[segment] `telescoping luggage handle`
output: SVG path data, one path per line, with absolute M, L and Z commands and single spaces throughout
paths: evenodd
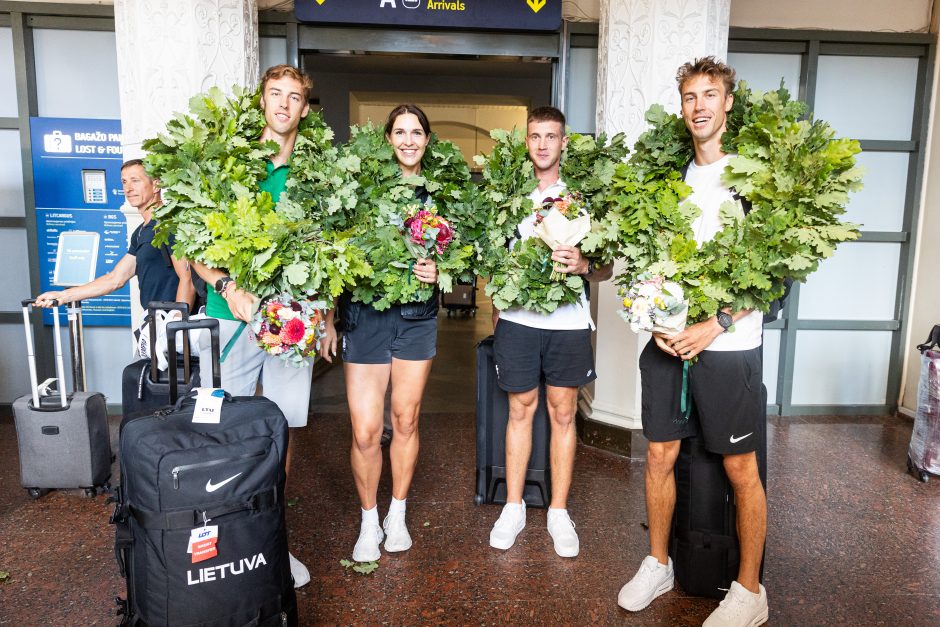
M 189 312 L 189 305 L 183 302 L 163 301 L 150 301 L 147 306 L 149 317 L 150 381 L 157 384 L 159 376 L 158 364 L 155 345 L 157 336 L 156 315 L 156 310 L 180 311 L 183 321 L 188 320 Z M 189 384 L 191 377 L 190 350 L 189 334 L 183 333 L 184 383 Z M 175 362 L 167 362 L 175 366 Z
M 212 386 L 216 388 L 221 388 L 221 380 L 219 354 L 219 323 L 217 319 L 206 318 L 208 319 L 177 321 L 166 324 L 169 368 L 169 400 L 170 404 L 176 403 L 178 396 L 178 389 L 177 370 L 175 366 L 177 357 L 176 346 L 176 332 L 200 329 L 209 329 L 211 340 L 211 352 Z M 200 369 L 205 367 L 204 359 L 200 363 Z M 203 375 L 202 369 L 199 374 Z
M 27 351 L 33 406 L 37 410 L 41 407 L 40 402 L 32 326 L 29 314 L 31 306 L 35 303 L 35 299 L 26 299 L 21 301 L 23 313 L 27 347 Z M 53 311 L 54 341 L 56 366 L 56 371 L 59 383 L 59 394 L 62 409 L 67 407 L 67 400 L 65 386 L 64 366 L 61 343 L 59 315 L 59 302 L 55 299 Z
M 928 350 L 940 347 L 940 324 L 933 327 L 928 338 L 923 344 L 917 345 L 917 350 L 922 354 Z

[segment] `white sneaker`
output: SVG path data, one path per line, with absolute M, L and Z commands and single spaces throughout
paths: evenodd
M 674 582 L 673 561 L 668 557 L 668 565 L 662 565 L 654 556 L 647 556 L 643 561 L 636 575 L 626 584 L 622 587 L 618 595 L 618 605 L 626 610 L 635 612 L 644 609 L 657 597 L 674 588 Z
M 407 529 L 405 522 L 405 512 L 388 514 L 384 520 L 383 527 L 386 537 L 384 545 L 385 550 L 389 552 L 398 552 L 405 551 L 411 548 L 412 544 L 412 539 Z
M 303 563 L 296 559 L 293 555 L 289 553 L 289 560 L 291 573 L 293 580 L 294 588 L 299 588 L 310 582 L 310 575 L 308 570 Z
M 703 623 L 703 627 L 756 627 L 767 622 L 768 618 L 768 607 L 766 591 L 763 585 L 759 585 L 759 594 L 755 594 L 740 585 L 737 581 L 733 581 L 725 597 L 714 611 Z
M 525 526 L 525 505 L 523 501 L 522 505 L 509 503 L 505 505 L 499 518 L 496 522 L 490 534 L 490 546 L 503 550 L 508 550 L 514 543 L 518 535 Z
M 547 528 L 549 533 L 553 540 L 555 552 L 562 557 L 576 557 L 579 552 L 579 539 L 575 529 L 575 524 L 570 518 L 566 510 L 561 510 L 549 509 L 547 516 Z
M 378 525 L 373 523 L 363 522 L 360 529 L 360 533 L 353 551 L 352 559 L 357 562 L 368 562 L 377 561 L 381 556 L 381 554 L 379 546 L 384 537 L 383 531 Z

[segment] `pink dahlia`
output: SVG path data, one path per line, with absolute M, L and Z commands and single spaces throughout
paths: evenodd
M 303 321 L 297 317 L 290 320 L 282 327 L 280 335 L 283 344 L 288 345 L 295 345 L 303 339 L 305 332 Z

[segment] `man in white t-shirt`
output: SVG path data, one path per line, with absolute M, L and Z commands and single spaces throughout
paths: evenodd
M 547 516 L 547 527 L 557 555 L 574 558 L 579 552 L 579 540 L 567 511 L 567 499 L 572 477 L 576 445 L 575 417 L 579 387 L 595 379 L 591 333 L 594 328 L 586 296 L 583 292 L 577 303 L 560 305 L 552 314 L 541 314 L 515 307 L 501 312 L 494 309 L 494 353 L 498 385 L 508 393 L 509 413 L 506 435 L 506 469 L 507 501 L 490 534 L 490 545 L 501 550 L 509 549 L 525 525 L 525 504 L 522 498 L 526 471 L 531 451 L 533 418 L 537 407 L 540 381 L 544 378 L 551 431 L 550 452 L 552 496 Z M 529 197 L 539 209 L 544 199 L 564 195 L 566 187 L 560 176 L 560 159 L 567 142 L 564 114 L 554 107 L 540 107 L 530 112 L 527 122 L 527 149 L 539 184 Z M 559 246 L 550 257 L 565 273 L 579 275 L 592 282 L 606 280 L 612 275 L 612 264 L 598 268 L 573 246 Z M 534 237 L 535 215 L 535 210 L 516 227 L 520 239 Z
M 760 421 L 766 420 L 766 407 L 762 392 L 762 313 L 746 310 L 733 312 L 725 307 L 707 320 L 691 325 L 677 335 L 655 334 L 640 356 L 643 431 L 649 442 L 645 482 L 651 554 L 644 559 L 636 576 L 620 590 L 618 605 L 636 612 L 673 587 L 673 566 L 668 554 L 668 539 L 677 494 L 673 469 L 683 438 L 696 434 L 695 425 L 679 417 L 683 361 L 698 358 L 689 372 L 689 385 L 706 449 L 724 456 L 724 467 L 735 494 L 740 555 L 739 573 L 721 604 L 705 622 L 705 627 L 761 625 L 768 620 L 767 592 L 758 580 L 766 532 L 766 500 L 756 457 Z M 726 128 L 726 114 L 732 109 L 735 70 L 709 56 L 680 66 L 677 76 L 683 119 L 692 136 L 695 157 L 688 167 L 686 182 L 694 189 L 690 199 L 703 213 L 691 224 L 697 243 L 708 242 L 722 229 L 718 213 L 723 202 L 736 202 L 733 192 L 723 185 L 720 177 L 731 156 L 722 152 L 721 138 Z

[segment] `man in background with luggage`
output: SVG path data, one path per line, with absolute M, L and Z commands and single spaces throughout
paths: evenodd
M 740 554 L 739 573 L 721 604 L 704 623 L 705 627 L 756 626 L 767 622 L 768 610 L 766 591 L 758 581 L 766 533 L 766 499 L 755 452 L 760 443 L 761 421 L 766 421 L 766 408 L 762 393 L 762 314 L 758 311 L 721 309 L 708 319 L 692 325 L 674 336 L 655 333 L 640 357 L 643 431 L 649 442 L 645 480 L 651 554 L 644 559 L 637 574 L 619 591 L 618 604 L 629 611 L 641 611 L 656 597 L 672 589 L 674 580 L 673 564 L 668 555 L 668 542 L 676 500 L 674 468 L 682 439 L 697 434 L 695 423 L 680 419 L 683 361 L 698 358 L 688 377 L 705 449 L 724 456 L 724 468 L 734 493 Z M 733 191 L 722 184 L 721 176 L 732 156 L 722 152 L 721 139 L 733 101 L 735 70 L 709 56 L 681 66 L 677 74 L 682 116 L 693 140 L 694 156 L 685 178 L 693 191 L 689 200 L 703 212 L 691 225 L 699 245 L 713 238 L 723 228 L 718 215 L 722 203 L 735 200 Z
M 501 550 L 509 549 L 526 524 L 525 504 L 522 498 L 527 467 L 532 447 L 533 418 L 537 409 L 540 382 L 544 376 L 551 430 L 550 453 L 552 493 L 547 518 L 547 527 L 557 555 L 574 558 L 579 552 L 579 539 L 567 511 L 567 499 L 572 478 L 577 439 L 574 422 L 579 388 L 596 378 L 591 336 L 594 327 L 585 293 L 578 303 L 560 305 L 551 315 L 515 308 L 500 312 L 494 308 L 494 353 L 498 385 L 508 393 L 509 419 L 506 432 L 506 471 L 507 501 L 490 534 L 490 545 Z M 563 196 L 567 185 L 560 178 L 560 160 L 567 143 L 564 114 L 554 107 L 541 107 L 529 112 L 526 143 L 538 185 L 529 198 L 539 207 L 545 198 Z M 562 273 L 580 275 L 587 281 L 603 281 L 612 275 L 612 264 L 597 268 L 573 246 L 558 246 L 551 257 Z M 535 215 L 534 211 L 516 227 L 520 238 L 534 237 Z
M 258 297 L 238 287 L 224 269 L 208 267 L 196 262 L 194 267 L 207 286 L 206 315 L 220 320 L 220 346 L 231 346 L 221 365 L 221 380 L 223 388 L 233 396 L 254 396 L 260 378 L 265 396 L 276 403 L 284 414 L 291 429 L 306 426 L 312 377 L 312 361 L 308 359 L 307 367 L 298 368 L 260 348 L 239 321 L 249 323 L 258 308 Z M 309 98 L 312 82 L 304 72 L 290 65 L 278 65 L 268 69 L 262 78 L 262 93 L 260 103 L 267 123 L 260 136 L 261 141 L 275 141 L 281 149 L 267 164 L 267 177 L 259 183 L 260 190 L 269 192 L 275 204 L 285 190 L 290 168 L 289 163 L 301 121 L 309 112 Z M 300 587 L 309 582 L 310 576 L 306 567 L 291 554 L 290 561 L 295 587 Z M 293 440 L 291 436 L 288 446 L 286 464 L 289 473 Z
M 48 291 L 36 297 L 35 305 L 41 307 L 52 307 L 54 301 L 64 304 L 106 295 L 123 287 L 131 277 L 136 275 L 138 279 L 141 306 L 146 310 L 151 301 L 173 301 L 186 303 L 192 308 L 195 294 L 189 264 L 184 260 L 173 257 L 170 251 L 172 239 L 169 246 L 155 247 L 152 244 L 156 222 L 152 219 L 154 209 L 161 204 L 158 184 L 148 176 L 140 159 L 134 159 L 124 163 L 121 168 L 121 179 L 125 200 L 139 211 L 143 221 L 132 233 L 128 250 L 111 271 L 89 283 L 59 291 Z

